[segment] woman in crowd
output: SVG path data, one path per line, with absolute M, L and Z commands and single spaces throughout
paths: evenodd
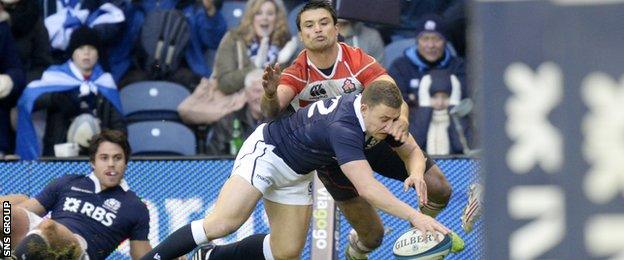
M 244 79 L 247 73 L 257 68 L 263 68 L 266 64 L 281 63 L 287 63 L 296 51 L 296 39 L 290 35 L 286 15 L 286 11 L 282 0 L 249 0 L 239 26 L 229 31 L 222 40 L 217 51 L 214 75 L 218 82 L 219 89 L 227 95 L 238 91 L 244 87 Z

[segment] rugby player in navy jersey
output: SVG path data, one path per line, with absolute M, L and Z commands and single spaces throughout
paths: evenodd
M 305 50 L 301 52 L 293 64 L 281 72 L 278 65 L 274 67 L 268 66 L 265 70 L 264 80 L 265 94 L 262 101 L 263 112 L 270 118 L 278 116 L 290 105 L 295 108 L 302 107 L 311 102 L 353 92 L 360 92 L 374 82 L 381 81 L 395 82 L 380 64 L 360 49 L 337 42 L 336 13 L 329 3 L 321 1 L 311 1 L 302 8 L 297 19 L 297 24 Z M 421 212 L 434 217 L 445 208 L 449 201 L 452 192 L 451 187 L 443 173 L 431 158 L 425 153 L 426 158 L 424 171 L 411 174 L 405 168 L 400 157 L 390 148 L 389 141 L 403 142 L 408 138 L 408 106 L 404 104 L 399 119 L 394 121 L 388 132 L 393 137 L 381 142 L 370 139 L 365 152 L 366 157 L 373 170 L 381 175 L 405 183 L 416 183 L 415 190 L 419 198 Z M 337 164 L 317 169 L 318 176 L 342 213 L 352 226 L 348 239 L 349 244 L 344 248 L 347 259 L 366 259 L 370 252 L 381 245 L 384 234 L 384 229 L 379 216 L 373 207 L 358 195 L 355 187 L 343 173 Z
M 52 180 L 36 197 L 25 200 L 23 196 L 7 196 L 0 198 L 0 201 L 10 201 L 17 205 L 12 211 L 12 232 L 11 236 L 14 254 L 17 259 L 104 259 L 110 254 L 126 239 L 130 239 L 130 252 L 133 259 L 138 259 L 151 249 L 148 239 L 149 225 L 149 214 L 146 206 L 129 187 L 124 178 L 130 152 L 130 146 L 124 133 L 113 130 L 105 130 L 92 138 L 89 150 L 90 162 L 93 172 L 87 175 L 68 175 Z M 51 211 L 50 220 L 41 218 Z
M 354 185 L 361 197 L 373 206 L 409 222 L 414 226 L 426 232 L 438 231 L 447 234 L 450 230 L 435 220 L 396 198 L 390 191 L 373 177 L 373 172 L 364 154 L 367 137 L 380 141 L 387 139 L 391 122 L 398 120 L 402 99 L 400 91 L 393 82 L 379 81 L 368 86 L 362 94 L 350 94 L 316 102 L 287 117 L 259 126 L 244 143 L 234 163 L 232 173 L 222 188 L 212 211 L 202 220 L 197 220 L 175 231 L 142 259 L 171 259 L 187 253 L 197 246 L 235 232 L 249 217 L 259 200 L 263 197 L 271 231 L 269 235 L 253 235 L 234 245 L 234 249 L 227 246 L 217 246 L 198 258 L 203 259 L 299 259 L 305 243 L 312 209 L 311 182 L 314 170 L 326 166 L 338 164 L 344 173 Z M 425 156 L 410 135 L 403 144 L 392 142 L 394 150 L 400 155 L 409 171 L 423 173 L 425 166 Z M 408 182 L 408 186 L 416 184 Z

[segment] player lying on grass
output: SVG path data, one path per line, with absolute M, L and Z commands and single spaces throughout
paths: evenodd
M 147 236 L 149 231 L 149 214 L 146 206 L 129 187 L 123 178 L 131 149 L 124 133 L 113 130 L 105 130 L 92 138 L 89 150 L 90 163 L 94 171 L 88 175 L 67 175 L 53 180 L 35 197 L 31 198 L 21 195 L 12 195 L 0 197 L 0 201 L 8 201 L 14 206 L 11 212 L 12 222 L 11 242 L 16 259 L 104 259 L 111 253 L 126 239 L 130 239 L 130 252 L 133 259 L 138 259 L 151 249 Z M 51 219 L 41 218 L 51 211 Z

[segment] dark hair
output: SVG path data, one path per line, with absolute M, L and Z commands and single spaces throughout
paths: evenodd
M 297 16 L 296 21 L 297 28 L 300 33 L 301 29 L 301 25 L 300 25 L 302 13 L 309 10 L 319 9 L 323 9 L 327 10 L 330 14 L 333 21 L 333 24 L 336 25 L 337 21 L 337 17 L 336 12 L 332 6 L 330 2 L 322 0 L 323 1 L 311 1 L 306 4 L 299 12 Z
M 103 130 L 100 134 L 94 135 L 90 141 L 89 149 L 89 158 L 91 162 L 94 162 L 97 151 L 101 143 L 106 142 L 110 142 L 118 145 L 122 148 L 126 162 L 127 163 L 129 159 L 130 153 L 131 155 L 131 150 L 126 134 L 120 131 L 116 130 Z
M 392 108 L 400 108 L 403 102 L 403 98 L 399 89 L 395 84 L 389 81 L 383 80 L 376 80 L 364 89 L 362 96 L 362 103 L 368 105 L 369 107 L 373 107 L 379 104 L 383 104 Z

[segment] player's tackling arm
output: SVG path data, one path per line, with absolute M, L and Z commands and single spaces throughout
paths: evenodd
M 414 226 L 421 230 L 430 231 L 439 231 L 445 234 L 449 232 L 447 228 L 433 219 L 419 212 L 397 198 L 383 185 L 373 177 L 373 172 L 370 166 L 366 160 L 356 160 L 344 164 L 340 166 L 342 170 L 347 177 L 354 185 L 361 196 L 375 207 L 380 209 L 390 214 L 408 221 Z
M 284 108 L 288 105 L 295 96 L 295 92 L 289 87 L 286 85 L 279 85 L 279 79 L 281 72 L 279 64 L 274 65 L 276 66 L 267 66 L 264 71 L 263 82 L 264 94 L 261 101 L 261 109 L 265 117 L 274 118 L 281 113 Z
M 279 85 L 275 93 L 271 96 L 266 94 L 266 90 L 262 98 L 261 105 L 261 109 L 265 117 L 274 118 L 280 114 L 287 106 L 294 97 L 295 93 L 291 88 L 285 85 Z

